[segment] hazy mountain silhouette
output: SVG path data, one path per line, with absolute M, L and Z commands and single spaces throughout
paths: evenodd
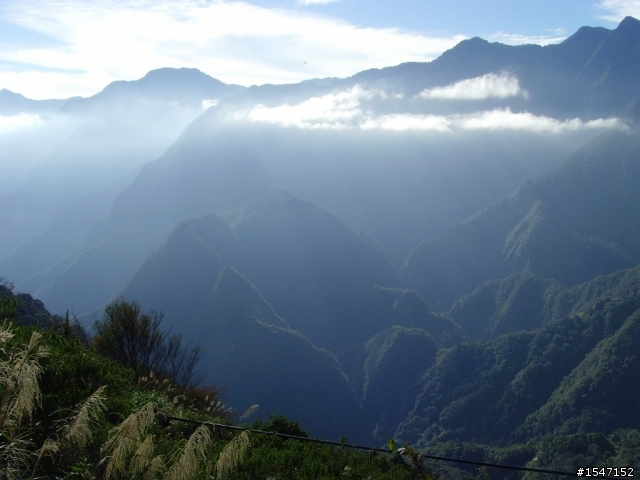
M 251 202 L 242 208 L 233 224 L 233 230 L 247 257 L 247 274 L 263 294 L 292 327 L 305 333 L 318 345 L 336 351 L 334 347 L 369 338 L 375 331 L 376 325 L 367 325 L 367 318 L 361 308 L 375 286 L 397 286 L 399 282 L 398 272 L 378 245 L 365 235 L 353 231 L 337 218 L 310 204 L 293 197 L 272 197 L 264 200 Z
M 363 407 L 370 417 L 374 438 L 381 443 L 393 436 L 395 428 L 411 409 L 419 392 L 418 382 L 420 378 L 436 360 L 436 356 L 441 347 L 438 343 L 426 330 L 395 326 L 372 337 L 366 344 L 367 355 L 363 365 L 365 374 L 362 391 Z
M 93 97 L 69 99 L 61 108 L 56 121 L 75 125 L 74 132 L 67 137 L 60 138 L 58 144 L 41 164 L 36 165 L 23 184 L 0 200 L 0 220 L 7 229 L 7 234 L 0 239 L 0 258 L 9 255 L 18 247 L 46 230 L 52 220 L 81 197 L 111 187 L 136 172 L 144 164 L 159 157 L 177 138 L 186 125 L 202 112 L 202 100 L 218 100 L 244 88 L 222 83 L 194 69 L 167 69 L 153 70 L 140 80 L 128 82 L 114 82 Z M 94 217 L 92 223 L 102 218 L 101 214 Z
M 294 329 L 339 355 L 340 371 L 349 371 L 348 383 L 356 399 L 362 396 L 365 409 L 349 420 L 365 428 L 359 435 L 385 436 L 409 411 L 416 393 L 415 385 L 421 373 L 432 363 L 441 344 L 449 346 L 467 339 L 460 327 L 446 317 L 433 313 L 415 292 L 376 286 L 398 283 L 397 273 L 380 248 L 364 235 L 354 232 L 336 218 L 308 203 L 292 197 L 279 196 L 251 202 L 237 212 L 231 226 L 214 215 L 184 221 L 173 230 L 166 243 L 145 262 L 122 293 L 127 298 L 136 298 L 147 307 L 164 312 L 167 324 L 195 339 L 202 340 L 206 355 L 216 355 L 211 364 L 224 365 L 225 374 L 212 373 L 211 378 L 229 389 L 231 404 L 240 409 L 260 401 L 249 398 L 256 380 L 242 372 L 251 368 L 262 370 L 274 353 L 254 349 L 249 358 L 239 358 L 240 352 L 228 352 L 236 319 L 212 328 L 202 311 L 204 299 L 227 284 L 235 285 L 233 293 L 216 296 L 216 309 L 244 309 L 230 318 L 249 316 L 259 323 Z M 290 337 L 279 331 L 278 335 L 269 334 L 271 349 L 279 352 L 288 349 Z M 281 384 L 280 368 L 261 373 L 264 384 Z M 416 361 L 416 356 L 425 360 L 424 369 L 415 363 L 397 379 L 396 374 L 409 359 Z M 300 372 L 308 371 L 307 358 L 304 354 L 295 361 Z M 299 386 L 300 394 L 312 399 L 315 395 Z M 313 433 L 318 430 L 315 423 L 306 423 Z M 389 382 L 395 382 L 403 387 L 388 389 Z M 385 410 L 395 402 L 394 415 Z M 314 381 L 311 372 L 305 382 Z
M 10 116 L 25 113 L 45 113 L 58 111 L 68 99 L 44 100 L 34 100 L 27 98 L 22 95 L 3 88 L 0 91 L 0 115 Z
M 237 94 L 246 88 L 239 85 L 226 84 L 201 72 L 195 68 L 160 68 L 149 72 L 139 80 L 131 81 L 114 81 L 97 94 L 87 98 L 76 98 L 68 100 L 62 107 L 62 112 L 69 113 L 83 113 L 116 109 L 133 104 L 146 102 L 151 103 L 162 102 L 168 105 L 194 108 L 198 109 L 203 107 L 202 100 L 219 101 L 228 96 Z
M 4 272 L 7 277 L 12 278 L 20 290 L 30 291 L 35 295 L 43 295 L 55 276 L 61 272 L 60 267 L 82 241 L 88 229 L 94 224 L 96 220 L 107 215 L 111 204 L 123 186 L 131 178 L 126 178 L 105 189 L 87 194 L 81 197 L 53 219 L 47 229 L 41 234 L 21 246 L 11 255 L 0 260 L 0 271 Z
M 72 307 L 80 313 L 100 306 L 128 281 L 149 254 L 164 241 L 173 227 L 186 218 L 240 208 L 249 200 L 263 198 L 276 189 L 284 189 L 327 210 L 352 226 L 362 230 L 393 254 L 394 261 L 398 263 L 426 236 L 433 236 L 515 187 L 531 174 L 543 173 L 545 166 L 557 164 L 576 138 L 567 142 L 556 137 L 535 138 L 512 135 L 513 144 L 506 148 L 499 136 L 470 135 L 464 142 L 415 134 L 384 134 L 369 132 L 339 132 L 293 131 L 279 128 L 219 123 L 215 107 L 196 120 L 165 155 L 144 167 L 134 181 L 116 199 L 106 221 L 99 228 L 101 235 L 86 241 L 79 249 L 102 263 L 83 266 L 83 253 L 78 256 L 74 267 L 79 273 L 65 272 L 55 280 L 56 286 L 46 298 L 52 309 Z M 101 290 L 84 293 L 82 285 L 75 285 L 85 274 L 96 277 L 94 285 L 102 285 Z M 118 258 L 116 251 L 126 251 L 126 258 Z M 88 293 L 98 301 L 90 301 Z
M 125 286 L 151 252 L 163 242 L 176 224 L 186 218 L 240 207 L 252 198 L 266 196 L 269 192 L 269 185 L 264 171 L 255 155 L 240 144 L 235 144 L 226 149 L 216 150 L 215 156 L 193 155 L 176 159 L 176 146 L 172 147 L 159 159 L 145 166 L 131 184 L 115 200 L 108 216 L 102 221 L 95 224 L 85 237 L 70 266 L 55 279 L 45 297 L 53 310 L 72 304 L 76 312 L 86 312 L 101 306 L 113 295 Z M 179 165 L 183 159 L 204 169 L 196 175 Z

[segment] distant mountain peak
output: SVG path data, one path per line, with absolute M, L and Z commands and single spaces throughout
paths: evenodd
M 638 49 L 640 46 L 640 21 L 633 17 L 627 15 L 619 24 L 616 29 L 612 31 L 611 36 L 614 37 L 624 44 L 633 49 Z
M 27 98 L 22 95 L 18 93 L 9 90 L 5 88 L 4 88 L 0 90 L 0 98 L 4 97 L 21 98 Z
M 125 104 L 130 104 L 132 100 L 144 98 L 175 105 L 190 106 L 196 108 L 201 108 L 203 99 L 218 100 L 245 90 L 241 85 L 226 84 L 206 74 L 195 68 L 180 68 L 165 67 L 152 70 L 139 79 L 126 81 L 125 80 L 115 81 L 106 86 L 102 91 L 91 97 L 67 103 L 64 108 L 68 110 L 104 108 L 108 108 L 119 102 Z
M 640 21 L 634 17 L 630 16 L 626 16 L 619 24 L 616 30 L 620 31 L 625 30 L 633 29 L 635 31 L 640 31 Z
M 484 45 L 490 43 L 487 40 L 477 36 L 469 39 L 464 40 L 460 43 Z
M 180 68 L 164 67 L 156 69 L 150 71 L 142 77 L 139 81 L 143 83 L 148 81 L 167 80 L 171 81 L 180 80 L 201 80 L 211 82 L 212 80 L 221 84 L 220 80 L 214 78 L 208 75 L 196 68 L 190 68 L 184 67 Z
M 466 51 L 473 51 L 477 49 L 483 49 L 492 44 L 485 39 L 478 37 L 471 37 L 473 38 L 463 40 L 455 46 L 450 50 L 442 54 L 445 55 L 449 52 L 457 51 L 461 50 Z
M 145 74 L 143 78 L 158 75 L 169 73 L 187 73 L 185 72 L 191 73 L 205 75 L 203 72 L 196 68 L 182 67 L 177 68 L 171 67 L 163 67 L 151 70 L 146 74 Z
M 601 27 L 595 27 L 583 26 L 577 30 L 574 34 L 565 39 L 560 45 L 578 48 L 580 49 L 591 50 L 590 54 L 597 45 L 607 34 L 611 33 L 611 30 Z

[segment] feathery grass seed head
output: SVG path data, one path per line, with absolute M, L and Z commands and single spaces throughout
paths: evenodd
M 143 476 L 143 480 L 152 480 L 156 478 L 166 470 L 166 466 L 162 457 L 162 456 L 158 455 L 150 462 L 149 466 Z
M 216 477 L 219 480 L 225 479 L 243 462 L 244 456 L 250 444 L 249 432 L 244 431 L 235 437 L 224 449 L 221 453 L 215 467 Z
M 106 397 L 104 393 L 106 386 L 101 386 L 80 406 L 72 416 L 63 431 L 64 438 L 71 444 L 79 447 L 83 449 L 92 438 L 91 428 L 99 422 L 100 418 L 100 412 L 106 410 Z
M 207 452 L 210 448 L 212 444 L 212 437 L 208 425 L 201 425 L 190 437 L 185 445 L 181 454 L 164 476 L 164 480 L 190 480 L 196 473 L 200 463 L 204 464 L 205 468 L 209 469 L 208 458 Z
M 107 442 L 102 446 L 102 454 L 110 457 L 105 473 L 105 477 L 107 480 L 125 472 L 125 466 L 130 455 L 137 450 L 144 436 L 154 420 L 154 409 L 153 404 L 149 402 L 128 417 L 119 425 L 111 431 L 111 436 Z

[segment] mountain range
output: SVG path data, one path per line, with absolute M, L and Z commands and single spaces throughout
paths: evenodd
M 531 444 L 571 435 L 620 435 L 619 429 L 640 429 L 637 344 L 639 340 L 640 269 L 640 22 L 628 16 L 614 30 L 584 27 L 557 46 L 507 46 L 475 38 L 464 41 L 434 61 L 365 71 L 346 79 L 316 79 L 293 85 L 229 86 L 194 69 L 159 69 L 134 82 L 115 82 L 93 97 L 36 102 L 4 90 L 0 94 L 0 115 L 39 115 L 40 126 L 5 138 L 19 161 L 18 146 L 39 136 L 54 145 L 43 158 L 27 151 L 33 169 L 0 196 L 0 274 L 40 300 L 35 310 L 77 314 L 87 325 L 117 295 L 163 313 L 167 325 L 202 347 L 205 382 L 225 388 L 228 402 L 240 411 L 259 404 L 259 414 L 277 413 L 292 417 L 313 435 L 382 444 L 390 437 L 425 448 L 448 448 L 456 442 L 522 450 L 520 464 L 541 465 Z

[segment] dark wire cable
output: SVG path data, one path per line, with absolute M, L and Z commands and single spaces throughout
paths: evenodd
M 372 447 L 311 438 L 253 429 L 217 423 L 200 421 L 160 414 L 159 416 L 168 420 L 172 420 L 201 425 L 208 425 L 214 428 L 222 428 L 237 431 L 247 431 L 252 433 L 276 436 L 280 438 L 296 440 L 336 446 L 340 446 L 355 449 L 369 451 L 374 451 L 386 454 L 408 455 L 401 450 L 396 451 Z M 419 453 L 419 458 L 441 461 L 453 462 L 479 466 L 498 468 L 521 471 L 569 476 L 576 477 L 575 473 L 527 467 L 494 464 L 486 462 L 482 462 L 444 457 Z

